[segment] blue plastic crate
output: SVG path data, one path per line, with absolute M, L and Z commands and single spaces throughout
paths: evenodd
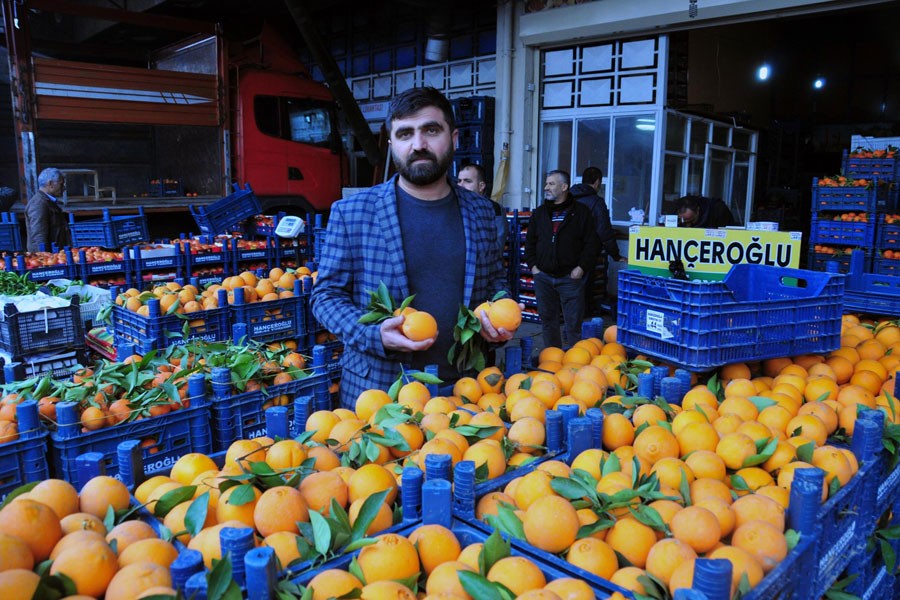
M 848 261 L 846 285 L 844 305 L 846 310 L 864 312 L 883 316 L 890 315 L 900 315 L 900 277 L 866 272 L 867 258 L 862 251 L 854 251 Z
M 103 461 L 107 474 L 114 477 L 118 475 L 117 447 L 122 440 L 131 439 L 143 442 L 144 469 L 147 474 L 169 468 L 183 455 L 194 452 L 207 454 L 212 451 L 208 400 L 202 393 L 205 384 L 203 376 L 197 375 L 188 379 L 193 393 L 189 392 L 190 406 L 167 414 L 119 424 L 94 431 L 83 432 L 77 410 L 77 403 L 62 402 L 57 405 L 57 430 L 50 433 L 50 448 L 53 466 L 53 475 L 73 483 L 85 483 L 78 480 L 77 457 L 88 452 L 98 452 L 103 454 Z
M 188 206 L 202 234 L 214 235 L 228 232 L 231 228 L 245 220 L 261 213 L 260 204 L 248 182 L 242 190 L 236 183 L 232 194 L 207 206 Z
M 696 371 L 710 370 L 725 364 L 809 353 L 826 353 L 839 347 L 844 282 L 841 275 L 758 265 L 741 264 L 733 266 L 722 282 L 688 281 L 645 275 L 633 270 L 619 271 L 618 324 L 620 343 L 638 353 L 645 353 L 680 367 Z M 805 282 L 806 287 L 794 287 L 792 280 Z
M 133 281 L 133 272 L 134 262 L 129 258 L 124 258 L 127 254 L 127 249 L 123 251 L 123 259 L 119 260 L 111 260 L 95 262 L 88 262 L 85 249 L 81 248 L 78 251 L 78 258 L 77 267 L 80 279 L 87 282 L 91 279 L 101 276 L 111 276 L 119 275 L 123 284 L 127 284 Z M 100 285 L 94 282 L 90 282 L 94 285 Z
M 170 196 L 179 197 L 184 196 L 183 182 L 179 179 L 164 178 L 166 179 L 151 179 L 148 184 L 148 195 L 151 197 L 163 197 Z
M 261 242 L 249 242 L 255 245 L 260 243 L 264 243 L 264 247 L 248 248 L 240 248 L 238 239 L 233 239 L 226 245 L 228 248 L 228 256 L 230 263 L 230 267 L 233 273 L 239 273 L 246 269 L 245 263 L 251 262 L 255 263 L 264 262 L 266 271 L 270 270 L 276 266 L 276 245 L 273 238 L 266 238 Z
M 22 240 L 18 219 L 16 213 L 0 213 L 0 251 L 19 252 L 25 249 Z
M 313 245 L 314 249 L 313 257 L 315 262 L 317 263 L 321 262 L 322 255 L 327 238 L 327 229 L 319 227 L 314 229 Z
M 627 598 L 633 598 L 632 593 L 608 581 L 575 566 L 555 556 L 545 553 L 538 554 L 528 550 L 530 547 L 512 540 L 511 556 L 525 557 L 533 562 L 543 573 L 548 582 L 560 578 L 572 578 L 584 580 L 595 593 L 597 598 L 606 598 L 614 592 L 618 592 Z M 438 523 L 446 526 L 455 534 L 462 548 L 474 543 L 483 543 L 491 534 L 491 530 L 476 523 L 468 523 L 453 517 Z M 351 561 L 359 553 L 358 549 L 352 553 L 341 556 L 326 562 L 316 569 L 306 571 L 290 581 L 305 586 L 321 571 L 329 569 L 338 569 L 347 570 Z M 420 524 L 402 527 L 396 534 L 408 537 Z M 438 511 L 441 507 L 435 507 Z M 426 520 L 422 524 L 430 522 Z
M 885 222 L 886 214 L 879 214 L 877 224 L 877 247 L 882 250 L 887 249 L 900 249 L 900 224 L 889 224 Z
M 488 96 L 473 96 L 451 99 L 451 105 L 457 126 L 473 124 L 476 125 L 485 124 L 493 126 L 495 111 L 495 98 Z
M 245 304 L 241 287 L 234 290 L 234 303 L 227 307 L 231 325 L 242 324 L 246 326 L 246 335 L 254 341 L 269 342 L 290 339 L 302 339 L 307 336 L 307 315 L 308 295 L 302 292 L 300 280 L 295 283 L 294 297 Z
M 79 297 L 70 298 L 71 305 L 63 307 L 25 312 L 19 312 L 14 304 L 7 304 L 0 319 L 0 349 L 18 360 L 29 355 L 60 350 L 64 350 L 85 347 L 84 330 L 79 307 Z
M 493 124 L 485 125 L 471 125 L 458 127 L 459 132 L 456 151 L 460 153 L 467 153 L 482 154 L 493 153 L 494 149 L 494 137 Z
M 117 305 L 112 306 L 112 328 L 117 348 L 132 346 L 135 353 L 141 354 L 175 345 L 184 345 L 188 340 L 199 339 L 210 342 L 229 340 L 231 332 L 228 316 L 227 302 L 224 291 L 219 296 L 220 308 L 199 311 L 183 315 L 177 314 L 161 315 L 158 299 L 149 299 L 150 316 L 144 316 Z M 117 296 L 118 290 L 114 288 L 112 292 L 113 300 Z
M 139 207 L 137 215 L 111 216 L 108 209 L 103 209 L 103 218 L 99 220 L 94 220 L 75 222 L 73 214 L 68 215 L 72 246 L 99 246 L 105 248 L 120 248 L 126 245 L 149 240 L 149 230 L 147 220 L 142 207 Z
M 134 279 L 142 285 L 146 278 L 150 281 L 156 281 L 161 271 L 168 275 L 167 279 L 186 278 L 185 265 L 185 257 L 183 253 L 181 244 L 175 243 L 171 254 L 159 253 L 159 249 L 146 248 L 152 256 L 145 256 L 145 248 L 138 246 L 126 249 L 131 261 L 131 267 L 134 274 Z
M 823 186 L 818 185 L 818 178 L 814 178 L 812 188 L 812 200 L 811 205 L 813 214 L 819 211 L 862 211 L 873 213 L 877 210 L 890 208 L 888 198 L 887 187 L 878 185 L 878 179 L 873 182 L 873 187 L 859 187 L 853 186 L 845 187 Z
M 881 255 L 875 255 L 872 261 L 872 271 L 874 274 L 898 277 L 900 274 L 900 259 L 890 259 L 886 258 Z
M 7 261 L 6 270 L 12 270 L 22 275 L 27 273 L 32 281 L 47 281 L 53 279 L 76 279 L 79 275 L 77 269 L 71 250 L 67 248 L 64 250 L 65 264 L 60 264 L 29 268 L 27 265 L 27 259 L 34 253 L 21 254 L 11 257 L 7 257 Z M 12 265 L 8 264 L 11 260 Z
M 13 490 L 29 482 L 46 480 L 49 476 L 46 441 L 48 433 L 39 424 L 38 407 L 36 400 L 21 402 L 16 408 L 19 435 L 17 440 L 0 444 L 0 502 Z
M 211 418 L 213 437 L 213 451 L 224 451 L 235 441 L 241 439 L 252 439 L 267 435 L 266 410 L 264 406 L 268 400 L 286 395 L 291 401 L 286 405 L 288 422 L 291 426 L 295 423 L 293 398 L 311 395 L 317 403 L 331 404 L 328 389 L 330 381 L 322 368 L 312 368 L 313 372 L 302 379 L 298 379 L 284 384 L 270 386 L 264 391 L 254 391 L 231 395 L 231 379 L 229 369 L 213 370 L 213 400 L 211 406 Z M 290 431 L 292 436 L 297 434 L 292 427 Z
M 814 215 L 811 223 L 810 244 L 841 244 L 850 246 L 873 247 L 875 243 L 875 219 L 874 214 L 870 213 L 867 222 L 848 222 L 831 220 L 829 213 L 824 213 L 825 217 L 822 217 L 823 213 L 819 213 L 819 216 Z
M 836 254 L 830 254 L 811 251 L 808 256 L 808 269 L 816 271 L 825 271 L 829 262 L 833 262 L 837 264 L 837 273 L 849 274 L 850 270 L 850 254 L 843 252 Z M 870 252 L 860 250 L 863 254 L 864 258 L 864 262 L 866 270 L 870 270 L 871 260 Z
M 900 161 L 896 158 L 877 158 L 851 157 L 846 149 L 844 150 L 842 160 L 842 172 L 845 177 L 857 179 L 862 178 L 871 178 L 876 177 L 893 181 L 897 181 L 900 173 Z

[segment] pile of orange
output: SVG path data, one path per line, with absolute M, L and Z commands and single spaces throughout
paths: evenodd
M 103 521 L 109 508 L 118 511 L 129 507 L 130 497 L 127 488 L 115 478 L 101 476 L 90 480 L 79 494 L 70 483 L 54 479 L 43 481 L 29 491 L 17 497 L 0 511 L 0 596 L 6 600 L 31 599 L 41 578 L 34 570 L 38 564 L 48 559 L 53 560 L 49 574 L 64 574 L 75 584 L 79 597 L 104 598 L 108 600 L 132 600 L 160 594 L 174 595 L 169 567 L 178 555 L 174 545 L 159 538 L 148 523 L 137 520 L 124 521 L 107 531 Z
M 202 292 L 192 284 L 184 285 L 174 282 L 156 286 L 146 293 L 132 287 L 119 295 L 114 302 L 128 310 L 149 317 L 148 300 L 155 298 L 159 300 L 161 314 L 189 314 L 199 311 L 219 308 L 218 290 L 223 289 L 227 290 L 227 301 L 229 305 L 234 304 L 234 289 L 242 288 L 245 303 L 265 302 L 280 299 L 293 297 L 295 281 L 305 279 L 315 281 L 317 273 L 312 272 L 306 267 L 286 271 L 277 267 L 270 270 L 268 278 L 261 278 L 251 271 L 245 271 L 238 275 L 225 278 L 222 283 L 209 285 Z

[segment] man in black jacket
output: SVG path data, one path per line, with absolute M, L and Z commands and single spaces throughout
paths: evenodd
M 676 202 L 676 208 L 681 227 L 707 228 L 711 229 L 729 226 L 734 224 L 734 218 L 728 206 L 720 199 L 689 195 L 679 198 Z
M 597 167 L 589 166 L 582 172 L 582 183 L 570 187 L 570 193 L 576 200 L 589 208 L 593 217 L 598 238 L 601 245 L 601 252 L 605 251 L 610 258 L 617 261 L 623 260 L 616 241 L 616 235 L 611 223 L 609 212 L 604 199 L 599 196 L 599 190 L 602 180 L 603 172 Z M 594 305 L 594 286 L 595 272 L 592 268 L 587 274 L 585 289 L 586 303 L 586 312 L 590 315 L 600 315 L 599 305 Z M 601 297 L 606 297 L 604 289 Z
M 555 346 L 568 348 L 580 339 L 585 305 L 585 274 L 594 267 L 599 247 L 599 242 L 590 210 L 569 193 L 570 176 L 566 171 L 555 170 L 548 173 L 544 188 L 544 203 L 533 211 L 526 236 L 524 257 L 534 276 L 535 291 L 545 347 Z M 560 333 L 560 315 L 565 326 L 565 346 Z

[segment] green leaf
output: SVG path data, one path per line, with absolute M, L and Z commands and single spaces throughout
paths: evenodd
M 202 494 L 192 502 L 185 515 L 184 522 L 188 532 L 193 536 L 197 536 L 199 532 L 203 529 L 208 513 L 210 494 L 208 490 Z
M 227 504 L 234 506 L 242 506 L 251 502 L 256 498 L 255 489 L 252 484 L 246 483 L 248 484 L 241 484 L 232 492 L 227 500 Z
M 508 535 L 522 540 L 526 539 L 522 522 L 516 514 L 509 508 L 503 505 L 499 506 L 497 515 L 488 515 L 486 520 L 488 524 Z
M 747 399 L 755 405 L 758 411 L 760 412 L 766 408 L 773 406 L 778 403 L 773 399 L 761 396 L 751 396 Z
M 162 519 L 177 505 L 192 499 L 196 491 L 196 486 L 184 486 L 165 493 L 157 502 L 154 507 L 154 515 Z
M 351 559 L 350 565 L 348 567 L 348 571 L 358 579 L 363 585 L 368 584 L 361 568 L 358 563 L 356 556 Z
M 690 490 L 690 485 L 687 479 L 686 472 L 682 470 L 681 475 L 681 480 L 679 486 L 679 491 L 684 500 L 686 506 L 691 506 L 692 502 Z M 660 517 L 660 522 L 662 523 L 664 531 L 665 525 Z
M 349 553 L 354 551 L 360 548 L 371 545 L 377 543 L 378 539 L 376 538 L 370 538 L 364 537 L 352 542 L 342 549 L 344 553 Z
M 494 583 L 489 581 L 482 575 L 467 571 L 462 570 L 458 572 L 459 581 L 468 595 L 479 600 L 505 600 Z
M 323 556 L 327 554 L 331 547 L 331 529 L 326 520 L 318 511 L 310 511 L 309 515 L 314 535 L 313 541 L 316 551 Z
M 367 530 L 378 513 L 380 508 L 388 494 L 390 490 L 383 490 L 367 497 L 351 529 L 351 540 L 356 541 L 364 537 Z
M 0 507 L 0 511 L 4 508 L 10 503 L 17 497 L 30 491 L 42 481 L 39 480 L 32 482 L 23 485 L 16 488 L 8 494 Z
M 420 371 L 416 371 L 409 374 L 412 378 L 424 384 L 430 384 L 439 385 L 444 382 L 440 378 L 435 375 L 425 372 Z
M 498 561 L 511 555 L 511 546 L 510 542 L 502 537 L 498 529 L 494 529 L 491 534 L 485 541 L 478 559 L 479 563 L 479 570 L 482 575 L 486 575 L 494 564 Z
M 788 550 L 791 551 L 799 543 L 800 539 L 800 535 L 798 531 L 791 529 L 786 530 L 784 535 L 788 545 Z
M 233 584 L 236 588 L 236 584 L 232 578 L 232 565 L 230 551 L 220 560 L 214 560 L 212 569 L 207 575 L 207 598 L 210 600 L 221 600 L 225 598 L 229 588 Z
M 550 483 L 552 489 L 563 497 L 569 500 L 576 500 L 591 496 L 590 491 L 585 484 L 570 478 L 554 477 Z
M 797 448 L 797 456 L 800 461 L 806 462 L 811 464 L 812 462 L 813 453 L 815 449 L 815 442 L 809 442 L 804 444 Z

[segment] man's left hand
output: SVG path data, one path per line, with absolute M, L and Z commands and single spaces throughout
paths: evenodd
M 581 279 L 584 275 L 584 270 L 579 266 L 577 266 L 571 271 L 570 276 L 573 279 Z

